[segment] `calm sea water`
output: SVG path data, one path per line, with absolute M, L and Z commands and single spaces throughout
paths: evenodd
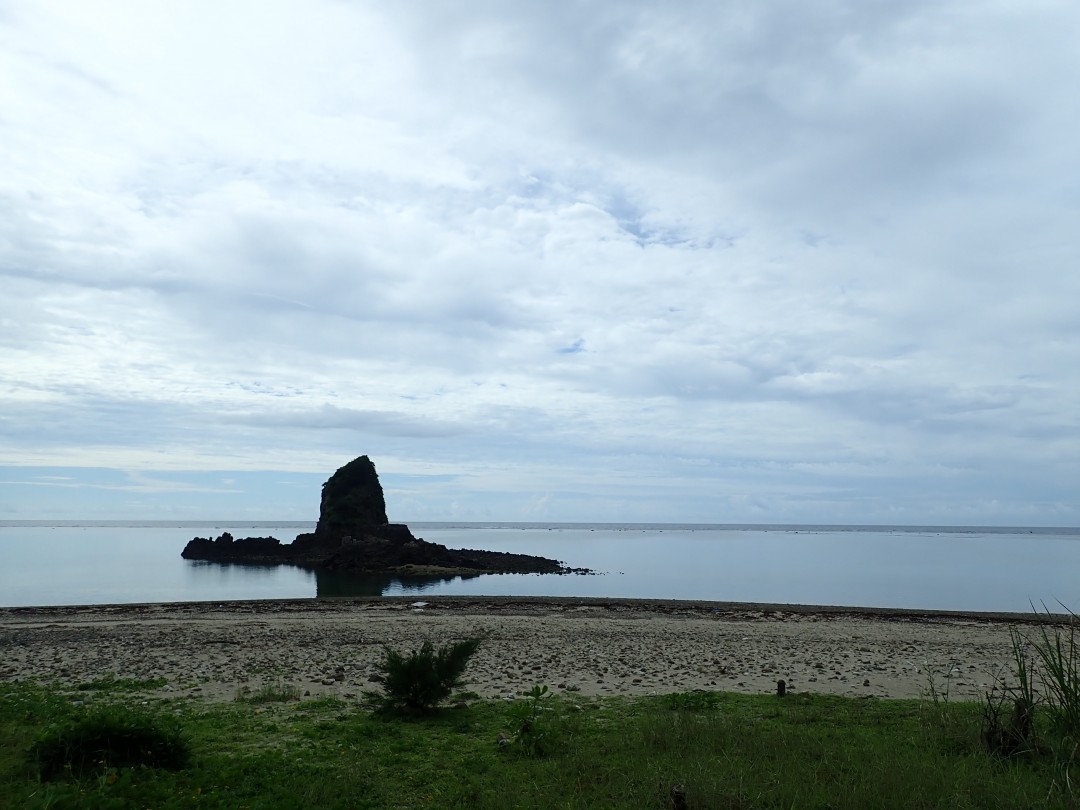
M 1080 609 L 1080 529 L 913 527 L 637 525 L 588 524 L 410 524 L 415 535 L 449 546 L 538 554 L 597 571 L 597 575 L 491 575 L 467 578 L 405 580 L 397 577 L 354 577 L 320 574 L 289 566 L 254 566 L 184 561 L 179 552 L 192 536 L 216 536 L 226 530 L 239 537 L 272 535 L 287 543 L 314 523 L 49 523 L 0 521 L 0 606 L 58 605 L 283 598 L 358 595 L 412 595 L 575 596 L 708 600 L 984 611 L 1030 611 L 1032 604 Z

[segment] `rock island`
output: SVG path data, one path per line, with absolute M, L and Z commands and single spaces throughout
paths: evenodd
M 320 570 L 421 576 L 444 575 L 474 575 L 488 573 L 592 573 L 585 569 L 573 569 L 556 560 L 537 556 L 480 550 L 453 549 L 415 537 L 406 525 L 388 523 L 384 495 L 373 462 L 364 454 L 339 469 L 323 484 L 318 524 L 314 532 L 298 535 L 292 543 L 283 543 L 275 537 L 234 538 L 227 532 L 215 539 L 196 537 L 187 544 L 181 555 L 184 559 L 220 562 L 259 564 L 288 564 Z

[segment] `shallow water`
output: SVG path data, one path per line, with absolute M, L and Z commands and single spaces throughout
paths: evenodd
M 455 548 L 466 547 L 544 555 L 599 572 L 595 575 L 491 575 L 469 578 L 406 580 L 395 577 L 355 577 L 316 573 L 290 566 L 255 566 L 184 561 L 179 556 L 184 544 L 195 535 L 275 536 L 287 542 L 313 524 L 290 524 L 206 522 L 197 524 L 123 524 L 57 525 L 0 523 L 0 606 L 11 606 L 286 598 L 353 595 L 416 595 L 577 596 L 767 602 L 980 611 L 1027 611 L 1044 603 L 1055 610 L 1080 607 L 1080 529 L 968 529 L 897 527 L 740 527 L 495 524 L 478 525 L 411 523 L 415 535 Z

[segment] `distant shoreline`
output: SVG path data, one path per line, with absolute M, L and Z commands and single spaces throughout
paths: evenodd
M 546 596 L 457 596 L 412 594 L 360 597 L 308 597 L 277 599 L 206 600 L 193 601 L 0 607 L 0 618 L 29 614 L 77 615 L 83 613 L 105 612 L 111 615 L 141 614 L 149 610 L 179 609 L 189 613 L 216 612 L 232 609 L 262 613 L 314 608 L 326 611 L 368 605 L 408 606 L 419 601 L 448 609 L 499 612 L 519 610 L 530 611 L 538 608 L 584 606 L 615 611 L 630 610 L 667 614 L 737 616 L 747 613 L 813 615 L 832 618 L 853 617 L 903 621 L 913 619 L 968 620 L 999 623 L 1058 623 L 1070 620 L 1070 614 L 1041 611 L 1019 612 L 993 611 L 968 611 L 865 606 L 628 598 Z

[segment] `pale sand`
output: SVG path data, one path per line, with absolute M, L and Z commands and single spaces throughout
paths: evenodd
M 1008 672 L 1012 654 L 1008 626 L 1031 621 L 1033 616 L 935 614 L 857 609 L 616 600 L 444 597 L 419 600 L 390 598 L 0 609 L 0 681 L 35 679 L 74 685 L 105 677 L 168 680 L 160 694 L 215 700 L 232 700 L 241 688 L 292 684 L 304 695 L 353 697 L 376 686 L 370 679 L 385 644 L 407 652 L 429 639 L 438 644 L 482 634 L 486 639 L 466 672 L 466 688 L 486 697 L 518 695 L 537 684 L 580 695 L 639 695 L 703 689 L 756 693 L 775 692 L 777 679 L 785 679 L 790 690 L 867 697 L 915 698 L 927 694 L 928 668 L 951 699 L 979 699 Z

